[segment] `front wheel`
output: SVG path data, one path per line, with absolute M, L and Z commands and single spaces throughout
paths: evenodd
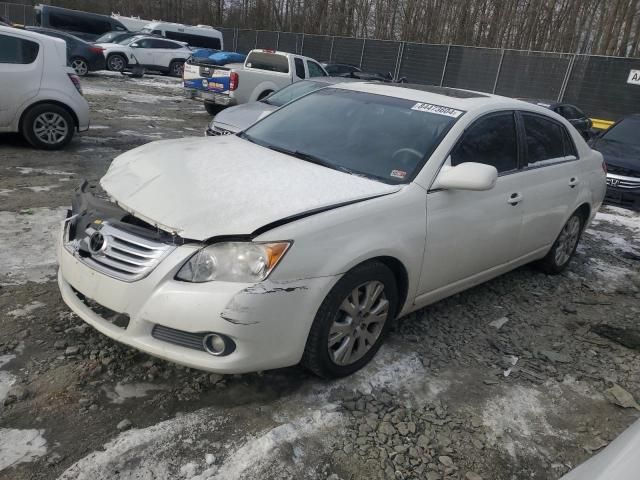
M 302 365 L 318 375 L 325 378 L 346 376 L 360 369 L 370 361 L 380 347 L 397 310 L 398 300 L 397 286 L 393 273 L 382 263 L 374 261 L 359 266 L 345 274 L 331 290 L 319 308 L 310 331 L 303 356 Z
M 122 72 L 126 68 L 127 64 L 127 60 L 123 55 L 119 54 L 111 54 L 107 59 L 107 69 L 111 71 Z
M 182 61 L 173 61 L 170 63 L 169 70 L 169 75 L 173 76 L 174 77 L 182 77 L 184 66 L 184 62 Z
M 30 144 L 37 148 L 49 150 L 54 150 L 62 148 L 70 142 L 74 134 L 75 125 L 72 116 L 67 110 L 60 106 L 52 104 L 41 104 L 32 108 L 25 114 L 21 130 L 23 135 Z
M 574 254 L 578 244 L 581 235 L 584 222 L 583 216 L 578 212 L 574 212 L 564 225 L 562 230 L 548 253 L 539 263 L 540 268 L 546 273 L 551 274 L 559 274 L 566 268 Z

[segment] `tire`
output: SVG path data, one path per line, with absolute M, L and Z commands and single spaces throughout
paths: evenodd
M 398 302 L 397 284 L 393 273 L 382 262 L 372 261 L 356 267 L 344 275 L 330 291 L 318 310 L 308 336 L 301 364 L 320 377 L 335 378 L 349 375 L 360 369 L 370 361 L 379 349 L 397 312 Z M 371 292 L 372 304 L 367 310 L 367 292 Z M 346 310 L 352 310 L 359 313 L 357 317 L 348 314 Z M 375 319 L 383 316 L 384 320 L 377 323 Z M 366 337 L 365 331 L 369 333 L 369 342 Z M 370 313 L 380 312 L 378 317 Z M 382 291 L 375 295 L 381 285 Z M 354 307 L 357 302 L 362 308 Z M 345 311 L 343 305 L 349 305 Z
M 220 112 L 224 107 L 213 103 L 208 102 L 204 102 L 204 106 L 207 113 L 213 116 Z
M 266 97 L 272 93 L 274 92 L 272 90 L 268 90 L 263 92 L 257 97 L 257 101 L 264 99 Z
M 82 77 L 87 75 L 89 72 L 89 67 L 87 62 L 85 59 L 78 57 L 73 57 L 70 62 L 70 66 L 73 68 L 77 75 Z
M 124 71 L 128 63 L 126 58 L 123 54 L 116 53 L 110 54 L 107 58 L 106 63 L 107 69 L 111 71 L 121 72 Z
M 566 268 L 574 254 L 580 239 L 585 220 L 580 211 L 575 211 L 565 224 L 550 250 L 544 258 L 538 262 L 539 268 L 544 272 L 551 275 L 556 275 L 562 272 Z
M 30 144 L 36 148 L 50 150 L 56 150 L 64 147 L 70 142 L 74 134 L 75 124 L 72 115 L 64 108 L 58 105 L 52 104 L 39 104 L 26 112 L 21 124 L 21 133 Z
M 185 61 L 172 61 L 169 66 L 169 69 L 168 74 L 173 77 L 182 77 L 184 66 Z

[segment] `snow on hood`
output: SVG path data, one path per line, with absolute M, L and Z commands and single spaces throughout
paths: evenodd
M 102 188 L 123 208 L 138 217 L 163 229 L 194 240 L 203 240 L 214 236 L 248 234 L 269 223 L 311 210 L 398 191 L 402 186 L 387 184 L 320 166 L 261 147 L 235 136 L 195 137 L 153 142 L 137 148 L 117 157 L 101 181 Z
M 279 108 L 262 102 L 252 102 L 246 104 L 230 107 L 225 109 L 216 115 L 212 122 L 214 124 L 218 124 L 235 132 L 243 130 L 250 126 L 265 115 Z

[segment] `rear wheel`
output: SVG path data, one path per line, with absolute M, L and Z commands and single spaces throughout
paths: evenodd
M 182 77 L 184 66 L 184 62 L 182 61 L 173 61 L 170 63 L 169 70 L 169 74 L 174 77 Z
M 308 337 L 302 361 L 302 365 L 321 377 L 340 377 L 348 375 L 360 369 L 370 361 L 380 347 L 396 311 L 398 303 L 397 285 L 393 273 L 382 263 L 374 261 L 359 266 L 345 274 L 330 291 L 317 312 Z
M 77 57 L 72 59 L 71 60 L 71 66 L 75 71 L 77 75 L 82 76 L 86 76 L 89 71 L 89 69 L 87 61 L 82 58 Z
M 21 132 L 28 142 L 33 146 L 37 148 L 51 150 L 60 149 L 70 142 L 74 134 L 75 125 L 71 114 L 61 106 L 52 104 L 40 104 L 29 110 L 25 115 L 22 122 Z
M 207 113 L 213 116 L 220 112 L 224 107 L 216 104 L 208 102 L 204 102 L 204 106 Z
M 584 219 L 580 212 L 576 211 L 572 215 L 567 221 L 552 247 L 548 253 L 539 263 L 540 268 L 546 273 L 551 274 L 559 274 L 566 268 L 576 249 L 581 235 L 584 223 Z
M 121 72 L 125 69 L 127 65 L 127 61 L 125 57 L 121 54 L 110 54 L 107 59 L 107 66 L 108 70 L 112 71 Z

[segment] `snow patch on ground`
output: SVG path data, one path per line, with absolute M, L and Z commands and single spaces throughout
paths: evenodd
M 28 316 L 34 311 L 45 306 L 44 303 L 36 300 L 30 303 L 15 309 L 8 312 L 8 315 L 18 318 Z M 0 363 L 0 367 L 2 366 Z
M 589 270 L 594 276 L 600 290 L 607 292 L 613 292 L 620 288 L 627 288 L 631 283 L 631 279 L 634 275 L 638 276 L 631 269 L 624 267 L 613 265 L 596 258 L 589 258 L 588 261 L 587 266 Z
M 38 186 L 30 186 L 24 187 L 29 190 L 36 193 L 47 192 L 48 192 L 53 189 L 58 188 L 62 185 L 59 184 L 52 184 L 54 185 Z
M 152 104 L 170 101 L 177 99 L 175 97 L 160 95 L 151 94 L 147 94 L 129 93 L 124 96 L 122 100 L 137 103 L 141 103 Z
M 10 285 L 23 284 L 30 281 L 41 283 L 49 281 L 56 271 L 56 248 L 61 221 L 65 219 L 67 209 L 63 207 L 56 208 L 34 208 L 23 214 L 7 211 L 0 211 L 0 276 L 0 285 Z
M 16 379 L 15 376 L 8 372 L 0 370 L 0 406 L 8 394 L 11 387 L 15 382 Z M 0 369 L 9 362 L 15 358 L 15 355 L 2 355 L 0 358 Z
M 483 423 L 487 430 L 488 441 L 495 446 L 504 448 L 510 456 L 516 459 L 519 453 L 537 453 L 535 448 L 527 445 L 531 443 L 532 438 L 543 439 L 548 436 L 566 438 L 566 433 L 555 430 L 547 421 L 546 416 L 552 412 L 551 405 L 544 405 L 542 399 L 542 393 L 532 388 L 520 386 L 511 387 L 504 395 L 491 398 L 487 401 L 482 412 Z
M 24 167 L 13 167 L 21 173 L 25 175 L 32 174 L 58 175 L 63 175 L 68 176 L 75 175 L 71 172 L 68 172 L 57 170 L 40 168 Z
M 184 122 L 184 119 L 157 116 L 135 115 L 127 115 L 122 118 L 128 119 L 144 121 L 153 121 L 174 122 Z
M 137 383 L 127 384 L 117 383 L 113 389 L 103 387 L 107 397 L 114 403 L 119 404 L 124 403 L 127 399 L 136 398 L 142 398 L 147 396 L 150 392 L 167 390 L 167 385 L 162 385 L 147 383 Z
M 590 225 L 597 225 L 601 222 L 606 222 L 625 227 L 637 233 L 640 233 L 640 214 L 631 210 L 608 205 L 602 208 L 596 215 L 596 216 Z
M 43 436 L 45 430 L 40 430 L 32 429 L 24 430 L 0 428 L 0 472 L 4 469 L 20 463 L 30 462 L 46 454 L 47 450 L 46 444 L 46 440 Z
M 16 190 L 13 189 L 0 189 L 0 196 L 10 196 L 8 195 Z
M 112 480 L 115 472 L 119 472 L 117 478 L 121 480 L 150 480 L 176 478 L 175 474 L 180 468 L 172 462 L 179 457 L 172 450 L 190 444 L 202 428 L 215 429 L 223 420 L 208 413 L 204 409 L 196 412 L 176 417 L 146 428 L 130 430 L 122 433 L 104 445 L 104 450 L 91 453 L 77 462 L 62 473 L 58 480 Z
M 158 133 L 152 134 L 145 134 L 132 130 L 122 130 L 118 132 L 119 135 L 130 136 L 146 138 L 155 139 L 155 140 L 163 138 L 162 137 L 162 135 Z
M 98 125 L 91 125 L 89 129 L 92 130 L 99 130 L 108 129 L 112 128 L 110 126 Z

